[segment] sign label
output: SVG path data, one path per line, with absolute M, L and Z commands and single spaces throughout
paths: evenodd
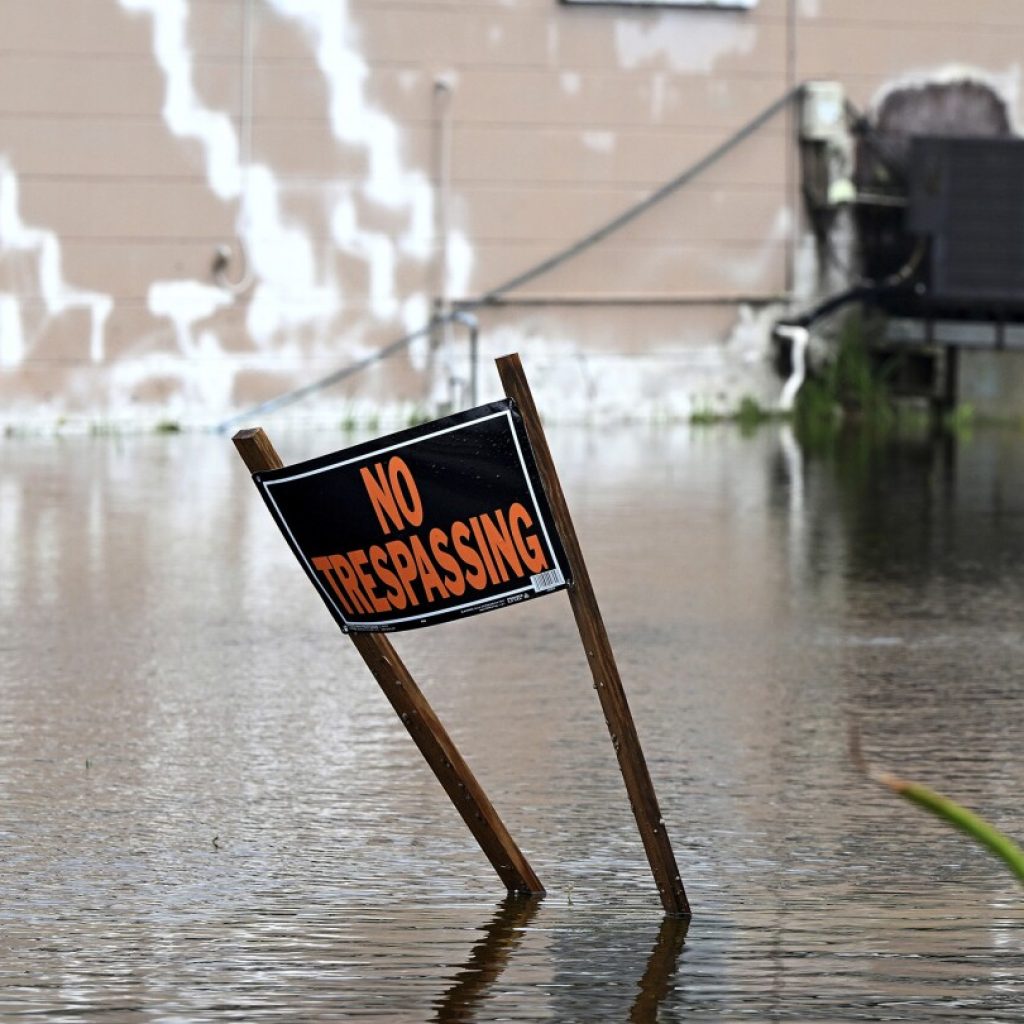
M 254 474 L 254 481 L 293 550 L 343 631 L 392 631 L 416 628 L 509 605 L 568 586 L 566 559 L 550 513 L 521 418 L 510 400 L 503 400 L 283 469 Z

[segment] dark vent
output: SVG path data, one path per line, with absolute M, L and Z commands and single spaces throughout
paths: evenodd
M 931 302 L 989 306 L 1024 309 L 1024 140 L 1001 138 L 948 138 L 920 137 L 912 141 L 908 187 L 908 229 L 929 239 L 928 290 Z

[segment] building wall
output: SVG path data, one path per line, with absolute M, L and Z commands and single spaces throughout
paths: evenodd
M 554 0 L 0 0 L 0 418 L 12 423 L 212 421 L 360 360 L 428 322 L 435 303 L 479 298 L 576 241 L 705 155 L 801 79 L 838 78 L 861 107 L 905 76 L 938 76 L 963 67 L 992 81 L 1016 111 L 1024 36 L 1024 9 L 1017 0 L 763 0 L 751 10 L 564 5 Z M 786 293 L 809 294 L 816 273 L 800 220 L 792 112 L 784 110 L 689 185 L 599 243 L 479 311 L 482 355 L 521 350 L 547 408 L 574 418 L 600 414 L 665 417 L 733 407 L 745 394 L 770 404 L 781 386 L 770 365 L 767 329 Z M 468 398 L 467 333 L 456 325 L 431 341 L 425 337 L 286 413 L 294 417 L 395 419 Z M 211 268 L 218 246 L 229 246 L 228 289 L 217 283 Z M 480 398 L 496 393 L 496 376 L 483 364 Z

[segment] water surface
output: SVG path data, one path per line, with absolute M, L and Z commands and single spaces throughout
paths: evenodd
M 551 439 L 695 915 L 689 931 L 662 917 L 565 595 L 395 638 L 397 646 L 550 893 L 541 903 L 510 901 L 349 643 L 339 632 L 288 551 L 227 439 L 203 436 L 3 441 L 0 456 L 0 1021 L 602 1020 L 1024 1020 L 1024 916 L 1020 890 L 997 861 L 862 778 L 848 756 L 849 724 L 858 722 L 870 760 L 943 789 L 1023 838 L 1024 443 L 1013 435 L 983 434 L 957 442 L 847 442 L 810 454 L 782 427 L 747 436 L 726 428 L 554 432 Z M 275 439 L 287 462 L 344 445 L 340 434 L 291 434 Z

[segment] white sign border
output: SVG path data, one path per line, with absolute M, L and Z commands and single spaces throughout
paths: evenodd
M 260 482 L 274 513 L 274 517 L 286 533 L 293 551 L 298 555 L 307 572 L 331 608 L 335 610 L 346 631 L 355 632 L 389 632 L 385 627 L 397 626 L 411 622 L 425 623 L 428 619 L 443 615 L 457 618 L 459 613 L 485 604 L 497 602 L 504 604 L 515 595 L 535 591 L 530 585 L 431 612 L 423 612 L 394 619 L 367 621 L 351 621 L 340 607 L 335 597 L 321 581 L 319 575 L 304 554 L 271 492 L 273 486 L 316 475 L 415 445 L 420 442 L 504 416 L 507 421 L 524 478 L 528 487 L 536 520 L 540 525 L 550 556 L 564 579 L 566 571 L 558 562 L 557 554 L 538 506 L 537 498 L 509 406 L 509 408 L 471 419 L 400 442 L 388 445 L 347 458 L 340 458 L 324 466 Z

